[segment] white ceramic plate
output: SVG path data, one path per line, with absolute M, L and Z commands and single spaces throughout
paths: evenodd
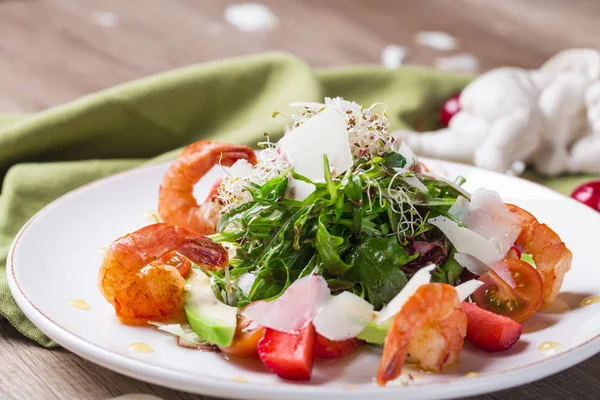
M 466 342 L 458 365 L 441 374 L 427 374 L 410 368 L 396 381 L 383 388 L 377 387 L 373 380 L 381 354 L 366 347 L 348 358 L 331 362 L 317 362 L 311 382 L 301 384 L 282 381 L 268 371 L 257 361 L 233 362 L 217 354 L 179 348 L 171 336 L 154 329 L 124 326 L 116 320 L 113 309 L 100 295 L 96 286 L 101 256 L 98 251 L 120 236 L 150 223 L 144 212 L 156 209 L 158 187 L 167 164 L 137 169 L 98 181 L 68 194 L 43 209 L 22 228 L 11 248 L 7 268 L 10 286 L 16 300 L 27 316 L 47 335 L 66 348 L 100 365 L 135 378 L 181 390 L 230 398 L 291 399 L 307 398 L 348 399 L 427 399 L 457 397 L 499 390 L 533 381 L 570 367 L 600 351 L 600 305 L 580 308 L 580 301 L 589 295 L 600 295 L 600 271 L 597 254 L 599 239 L 592 227 L 600 227 L 600 214 L 555 192 L 530 182 L 465 166 L 428 160 L 428 165 L 451 176 L 459 174 L 467 178 L 467 190 L 482 187 L 498 190 L 506 201 L 515 203 L 531 212 L 558 232 L 574 254 L 574 262 L 558 300 L 548 312 L 537 314 L 526 323 L 524 336 L 511 350 L 498 354 L 480 352 Z M 199 196 L 204 196 L 212 182 L 223 171 L 213 170 L 197 187 Z M 151 353 L 132 352 L 128 346 L 135 342 L 146 343 L 155 350 Z M 72 299 L 82 299 L 92 307 L 84 312 L 66 304 Z M 559 346 L 549 351 L 541 351 L 537 348 L 546 341 L 558 342 Z

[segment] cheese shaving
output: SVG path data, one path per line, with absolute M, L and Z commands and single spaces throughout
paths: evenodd
M 293 128 L 300 126 L 308 120 L 329 107 L 337 109 L 344 113 L 347 121 L 347 125 L 346 129 L 354 161 L 366 156 L 370 157 L 379 156 L 394 150 L 395 138 L 389 133 L 389 121 L 385 112 L 385 108 L 378 110 L 381 104 L 377 103 L 365 108 L 356 103 L 347 101 L 339 97 L 335 98 L 326 98 L 324 104 L 314 103 L 301 103 L 305 109 L 299 114 L 293 116 L 294 120 Z

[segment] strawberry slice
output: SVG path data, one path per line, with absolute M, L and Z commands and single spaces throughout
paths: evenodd
M 513 346 L 521 336 L 522 330 L 522 325 L 507 317 L 496 314 L 483 309 L 472 303 L 462 302 L 462 308 L 467 317 L 467 333 L 466 338 L 472 343 L 479 348 L 489 352 L 497 352 L 506 350 Z
M 263 336 L 258 343 L 257 349 L 259 357 L 265 366 L 282 378 L 292 380 L 309 380 L 311 375 L 314 358 L 315 329 L 311 322 L 307 322 L 297 333 L 287 333 L 268 328 L 266 328 Z
M 315 343 L 315 357 L 322 359 L 333 359 L 341 357 L 351 353 L 363 342 L 358 339 L 354 338 L 345 340 L 335 341 L 328 339 L 317 333 Z

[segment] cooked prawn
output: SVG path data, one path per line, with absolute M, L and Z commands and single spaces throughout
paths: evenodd
M 124 323 L 137 325 L 146 323 L 150 320 L 161 321 L 178 318 L 182 313 L 184 303 L 183 294 L 185 282 L 183 275 L 189 271 L 190 260 L 204 269 L 217 270 L 228 265 L 228 253 L 222 246 L 201 235 L 183 228 L 164 223 L 158 223 L 141 228 L 114 241 L 109 247 L 104 256 L 99 273 L 99 287 L 102 294 L 114 307 L 118 318 Z
M 565 244 L 556 233 L 545 224 L 541 224 L 535 217 L 526 211 L 514 205 L 507 204 L 510 211 L 520 220 L 521 226 L 521 230 L 516 242 L 517 245 L 522 247 L 525 253 L 530 253 L 541 276 L 543 285 L 543 299 L 542 308 L 547 307 L 553 302 L 559 292 L 563 282 L 565 274 L 570 270 L 572 259 L 572 255 L 571 251 L 567 249 Z
M 382 386 L 388 381 L 394 379 L 400 375 L 407 353 L 420 362 L 420 367 L 426 370 L 439 371 L 445 366 L 455 363 L 462 348 L 467 327 L 467 319 L 461 307 L 457 293 L 453 286 L 440 283 L 430 283 L 422 286 L 408 299 L 396 316 L 386 336 L 382 358 L 377 375 L 377 383 Z
M 158 212 L 159 216 L 163 221 L 186 228 L 198 233 L 207 234 L 215 233 L 220 214 L 221 207 L 215 200 L 213 191 L 202 205 L 198 204 L 193 194 L 194 185 L 214 166 L 218 164 L 229 167 L 240 159 L 245 159 L 253 165 L 256 164 L 256 156 L 253 150 L 247 146 L 221 143 L 204 140 L 195 143 L 185 148 L 177 160 L 169 169 L 163 178 L 159 193 Z

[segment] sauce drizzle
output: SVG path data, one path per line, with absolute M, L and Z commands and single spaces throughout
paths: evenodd
M 580 305 L 581 307 L 590 306 L 596 304 L 600 302 L 600 296 L 588 296 L 581 301 Z
M 70 300 L 66 303 L 74 308 L 81 310 L 89 310 L 90 308 L 89 304 L 86 302 L 82 300 L 78 299 L 73 299 L 75 300 Z
M 148 345 L 144 343 L 138 343 L 133 343 L 129 345 L 129 349 L 136 352 L 143 353 L 149 353 L 153 352 L 153 349 Z
M 560 346 L 560 344 L 556 342 L 552 341 L 547 341 L 543 343 L 537 348 L 541 351 L 544 351 L 551 350 L 559 346 Z

